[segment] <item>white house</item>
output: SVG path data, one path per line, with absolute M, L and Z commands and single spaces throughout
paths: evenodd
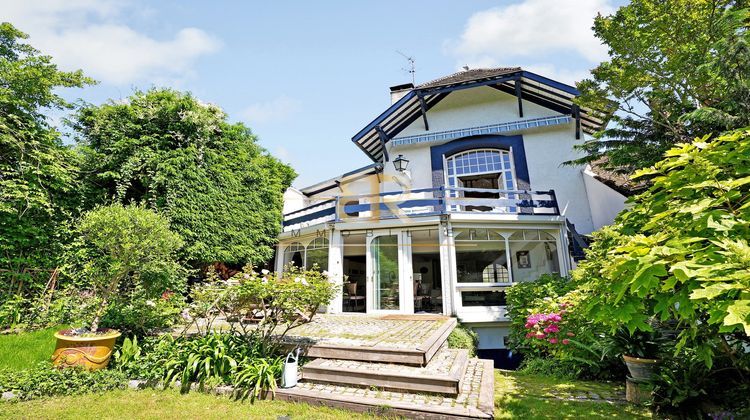
M 508 320 L 504 291 L 514 283 L 532 281 L 546 273 L 567 274 L 575 262 L 570 250 L 580 250 L 582 234 L 587 234 L 609 222 L 623 206 L 624 197 L 581 168 L 561 165 L 577 156 L 573 147 L 583 134 L 597 131 L 605 122 L 593 110 L 581 109 L 571 101 L 579 94 L 575 88 L 518 68 L 470 69 L 417 86 L 410 84 L 391 87 L 392 104 L 351 139 L 374 163 L 299 190 L 286 191 L 284 223 L 278 247 L 276 270 L 290 264 L 310 267 L 316 264 L 341 285 L 342 293 L 329 305 L 329 312 L 404 313 L 436 313 L 456 316 L 479 331 L 481 349 L 504 348 Z

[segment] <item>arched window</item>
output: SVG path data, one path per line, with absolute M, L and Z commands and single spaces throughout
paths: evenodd
M 305 248 L 301 243 L 297 242 L 293 242 L 286 247 L 283 254 L 284 260 L 283 258 L 284 268 L 288 267 L 289 265 L 293 265 L 300 268 L 304 266 L 305 254 Z
M 328 239 L 321 237 L 317 237 L 307 246 L 306 255 L 306 268 L 311 269 L 316 265 L 318 270 L 323 271 L 327 270 L 328 268 L 329 243 Z
M 481 190 L 516 190 L 516 184 L 510 151 L 497 149 L 474 149 L 445 157 L 446 187 L 474 189 L 476 191 L 449 191 L 449 197 L 465 197 L 473 200 L 477 205 L 466 205 L 461 208 L 453 208 L 453 210 L 474 211 L 488 211 L 493 210 L 492 199 L 500 198 L 500 194 L 492 191 L 477 191 Z M 511 208 L 511 212 L 515 212 L 515 208 Z

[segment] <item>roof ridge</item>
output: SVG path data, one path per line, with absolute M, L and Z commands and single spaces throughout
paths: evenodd
M 437 84 L 445 80 L 447 80 L 460 74 L 468 74 L 480 72 L 504 72 L 519 71 L 523 68 L 516 66 L 512 67 L 501 67 L 479 68 L 473 68 L 462 70 L 419 84 L 414 88 L 420 88 L 426 86 Z

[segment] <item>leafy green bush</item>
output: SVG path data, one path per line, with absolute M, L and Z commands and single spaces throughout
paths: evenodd
M 579 364 L 573 363 L 569 361 L 546 357 L 538 357 L 533 356 L 524 358 L 518 370 L 520 372 L 528 374 L 534 374 L 554 377 L 562 379 L 571 379 L 578 378 L 581 374 L 580 368 Z
M 248 359 L 241 362 L 237 369 L 237 373 L 234 377 L 232 384 L 235 388 L 234 397 L 242 399 L 248 398 L 252 401 L 261 396 L 263 392 L 269 391 L 274 392 L 277 387 L 277 383 L 281 376 L 283 371 L 284 359 L 280 357 L 274 358 L 264 358 Z
M 450 334 L 447 340 L 449 348 L 464 349 L 468 349 L 471 356 L 476 356 L 478 341 L 478 335 L 470 328 L 459 324 Z
M 77 240 L 71 250 L 70 264 L 65 268 L 83 289 L 91 293 L 90 300 L 96 304 L 87 325 L 93 333 L 97 331 L 100 321 L 112 303 L 118 299 L 122 302 L 140 299 L 157 299 L 165 292 L 183 290 L 185 281 L 185 271 L 176 261 L 176 253 L 182 244 L 181 237 L 169 230 L 169 222 L 165 217 L 143 207 L 115 205 L 100 207 L 85 214 L 76 226 Z M 126 321 L 126 315 L 120 318 L 110 316 L 110 320 Z M 131 327 L 123 324 L 108 327 Z
M 259 321 L 248 328 L 246 323 L 242 322 L 237 323 L 238 333 L 245 335 L 267 348 L 266 353 L 271 353 L 287 332 L 312 320 L 320 307 L 329 303 L 339 289 L 330 280 L 326 271 L 320 272 L 315 265 L 309 271 L 292 266 L 279 276 L 264 269 L 259 274 L 251 266 L 246 266 L 243 271 L 235 275 L 229 283 L 210 277 L 211 281 L 194 287 L 191 295 L 192 301 L 189 307 L 189 314 L 192 318 L 194 327 L 203 333 L 209 332 L 214 319 L 221 314 L 235 320 L 255 319 Z
M 180 380 L 182 387 L 182 391 L 187 391 L 193 381 L 202 386 L 208 381 L 218 381 L 219 383 L 230 384 L 234 375 L 238 372 L 238 368 L 241 363 L 249 359 L 259 358 L 258 348 L 239 335 L 231 334 L 212 333 L 207 335 L 185 339 L 178 339 L 175 348 L 176 352 L 166 361 L 165 366 L 166 371 L 165 380 L 170 383 Z
M 586 295 L 576 289 L 576 284 L 568 279 L 553 275 L 543 275 L 535 282 L 521 283 L 514 285 L 506 291 L 509 315 L 511 319 L 510 344 L 511 348 L 522 353 L 529 361 L 524 364 L 531 371 L 539 369 L 538 373 L 543 373 L 549 366 L 556 376 L 607 379 L 621 376 L 624 370 L 619 350 L 606 328 L 589 320 L 585 315 L 582 302 Z
M 558 300 L 569 291 L 573 290 L 573 286 L 568 279 L 555 275 L 549 275 L 545 274 L 535 281 L 515 284 L 506 290 L 507 307 L 508 315 L 511 320 L 510 333 L 509 339 L 511 348 L 522 352 L 526 355 L 547 356 L 548 352 L 545 347 L 537 345 L 535 341 L 527 338 L 528 330 L 526 326 L 528 318 L 531 314 L 560 310 L 556 307 L 552 309 L 552 305 L 557 305 Z
M 29 399 L 47 396 L 68 395 L 75 395 L 94 392 L 102 392 L 126 387 L 128 378 L 125 374 L 116 370 L 104 369 L 91 372 L 78 368 L 71 368 L 61 369 L 53 367 L 49 362 L 42 362 L 32 369 L 10 372 L 6 371 L 0 372 L 0 392 L 11 391 L 22 399 Z
M 154 384 L 162 381 L 167 374 L 166 363 L 177 355 L 179 343 L 170 335 L 166 334 L 156 337 L 145 337 L 140 340 L 136 337 L 125 338 L 120 346 L 115 352 L 111 367 L 125 373 L 129 378 L 145 380 Z

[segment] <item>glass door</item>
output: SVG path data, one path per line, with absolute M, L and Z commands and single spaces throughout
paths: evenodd
M 369 237 L 367 243 L 367 296 L 368 310 L 374 312 L 412 312 L 412 306 L 406 303 L 412 298 L 409 287 L 411 280 L 408 274 L 410 270 L 405 270 L 408 263 L 404 241 L 404 234 L 400 232 L 390 232 L 381 234 L 376 233 Z

